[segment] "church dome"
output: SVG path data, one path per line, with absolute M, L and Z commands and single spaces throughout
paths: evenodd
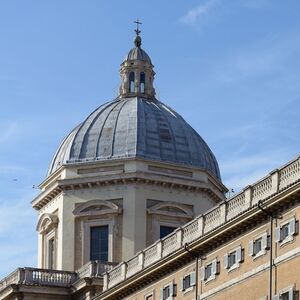
M 139 47 L 136 47 L 131 49 L 125 58 L 125 61 L 137 60 L 146 61 L 152 64 L 151 60 L 149 56 L 144 50 Z
M 137 34 L 134 41 L 135 47 L 131 49 L 125 58 L 125 61 L 143 61 L 148 62 L 151 64 L 152 64 L 151 60 L 149 56 L 141 47 L 142 41 L 140 36 L 138 35 Z M 140 33 L 140 31 L 136 32 L 139 33 Z
M 118 98 L 99 107 L 87 117 L 85 121 L 74 129 L 62 142 L 51 163 L 48 174 L 49 175 L 56 171 L 61 165 L 73 163 L 131 158 L 135 157 L 158 161 L 187 165 L 205 169 L 220 180 L 220 174 L 217 162 L 213 154 L 205 142 L 200 136 L 180 115 L 160 101 L 144 99 L 139 97 L 124 98 L 122 99 Z
M 130 51 L 125 60 L 121 65 L 120 73 L 121 77 L 120 95 L 114 100 L 102 105 L 89 115 L 83 123 L 78 126 L 67 136 L 59 147 L 51 163 L 48 173 L 50 175 L 63 165 L 77 163 L 132 158 L 140 158 L 192 166 L 202 168 L 208 171 L 221 181 L 218 164 L 213 154 L 205 142 L 195 130 L 176 112 L 155 98 L 155 91 L 153 84 L 155 73 L 149 56 L 141 47 L 141 41 L 140 32 L 137 27 L 135 41 L 135 47 Z

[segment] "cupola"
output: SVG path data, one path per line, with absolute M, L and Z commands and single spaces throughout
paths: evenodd
M 136 38 L 135 36 L 134 43 L 135 47 L 130 50 L 121 66 L 120 73 L 121 79 L 120 94 L 120 98 L 134 97 L 137 96 L 149 99 L 155 99 L 155 90 L 153 86 L 154 77 L 155 73 L 153 70 L 153 66 L 150 58 L 148 54 L 141 48 L 142 40 L 140 34 L 141 32 L 137 26 L 142 23 L 137 21 Z

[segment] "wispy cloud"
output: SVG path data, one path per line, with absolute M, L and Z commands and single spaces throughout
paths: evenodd
M 229 157 L 225 160 L 220 162 L 220 168 L 222 171 L 223 176 L 223 180 L 225 184 L 228 188 L 233 188 L 236 192 L 242 189 L 248 185 L 254 183 L 262 178 L 267 175 L 275 168 L 277 168 L 284 164 L 288 160 L 293 158 L 286 147 L 272 152 L 262 152 L 242 155 Z
M 17 122 L 13 121 L 8 121 L 10 122 L 0 124 L 0 145 L 7 142 L 7 141 L 15 136 L 18 131 L 18 126 Z
M 194 25 L 202 17 L 208 14 L 216 4 L 217 0 L 209 0 L 202 4 L 201 4 L 194 8 L 189 10 L 187 13 L 180 18 L 180 21 L 185 24 L 190 25 Z
M 28 201 L 30 198 L 28 195 L 28 199 L 25 200 L 17 203 L 3 202 L 3 200 L 1 200 L 0 211 L 0 236 L 9 233 L 10 230 L 14 228 L 23 228 L 23 225 L 27 224 L 28 226 L 28 220 L 30 220 L 30 218 L 34 219 L 34 213 Z M 33 229 L 32 227 L 31 230 Z

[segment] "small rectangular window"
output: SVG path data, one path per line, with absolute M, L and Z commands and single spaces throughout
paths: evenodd
M 224 267 L 225 269 L 229 269 L 229 271 L 238 267 L 239 267 L 239 263 L 243 261 L 244 251 L 245 250 L 241 248 L 243 247 L 239 247 L 234 250 L 224 255 Z
M 193 285 L 194 287 L 196 283 L 196 277 L 195 279 L 196 273 L 194 272 L 189 273 L 191 274 L 186 275 L 180 279 L 180 290 L 182 291 L 186 291 L 192 289 Z
M 265 254 L 268 247 L 269 238 L 266 232 L 265 233 L 253 240 L 249 242 L 249 256 L 253 256 L 255 258 Z
M 168 300 L 173 299 L 174 296 L 176 296 L 176 285 L 174 284 L 170 284 L 166 286 L 160 290 L 160 300 Z
M 206 278 L 210 278 L 212 275 L 212 263 L 210 263 L 210 264 L 206 266 L 205 271 L 205 276 Z
M 298 234 L 298 220 L 297 222 L 295 218 L 292 218 L 290 221 L 285 223 L 280 226 L 276 227 L 275 231 L 276 241 L 282 244 L 292 241 L 293 241 L 294 237 L 294 235 Z
M 236 256 L 236 251 L 229 253 L 228 258 L 228 267 L 230 268 L 234 265 L 235 265 L 237 261 Z
M 282 240 L 286 239 L 289 235 L 289 223 L 284 225 L 283 225 L 281 229 L 281 240 Z
M 201 280 L 208 281 L 215 279 L 216 275 L 219 274 L 220 264 L 217 260 L 218 259 L 215 259 L 209 263 L 205 266 L 204 266 L 200 269 L 201 275 Z
M 259 239 L 255 240 L 254 245 L 254 255 L 255 255 L 261 251 L 262 249 L 262 238 L 257 238 Z

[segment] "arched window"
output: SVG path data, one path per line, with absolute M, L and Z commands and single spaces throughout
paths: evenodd
M 140 74 L 140 92 L 143 93 L 145 92 L 145 74 L 146 73 L 142 72 Z
M 130 72 L 129 77 L 129 92 L 134 92 L 135 90 L 135 76 L 134 72 Z

